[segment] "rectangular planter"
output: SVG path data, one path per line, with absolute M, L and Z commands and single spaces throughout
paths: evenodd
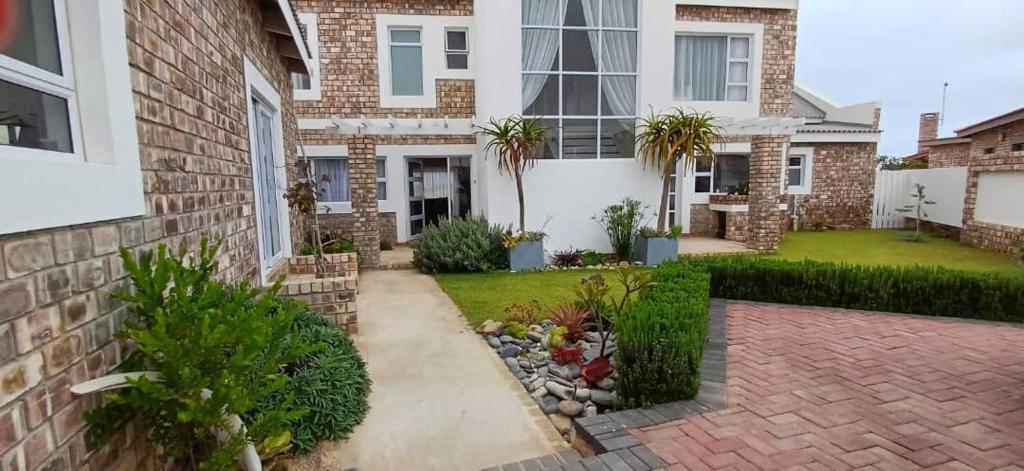
M 657 265 L 665 261 L 677 260 L 679 254 L 679 243 L 678 239 L 666 238 L 652 238 L 636 237 L 634 244 L 634 260 L 649 266 Z
M 545 259 L 542 240 L 534 242 L 519 242 L 509 250 L 510 269 L 514 271 L 521 271 L 540 270 L 545 267 Z

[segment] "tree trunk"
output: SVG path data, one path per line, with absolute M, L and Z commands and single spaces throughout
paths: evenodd
M 522 237 L 526 237 L 525 217 L 524 194 L 522 180 L 522 175 L 521 172 L 515 175 L 519 208 L 519 216 L 520 232 Z
M 666 231 L 666 223 L 668 207 L 668 199 L 670 191 L 671 174 L 667 174 L 663 176 L 663 178 L 660 205 L 658 216 L 658 230 L 662 232 Z

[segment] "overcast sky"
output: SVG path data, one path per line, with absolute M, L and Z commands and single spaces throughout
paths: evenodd
M 884 155 L 905 156 L 916 151 L 919 115 L 924 112 L 941 110 L 942 83 L 949 82 L 945 119 L 939 137 L 952 136 L 954 130 L 1024 106 L 1024 0 L 801 0 L 799 14 L 796 82 L 840 106 L 878 100 L 882 102 L 882 138 L 878 152 Z

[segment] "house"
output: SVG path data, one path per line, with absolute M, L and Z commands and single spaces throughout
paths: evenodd
M 68 386 L 105 374 L 122 360 L 122 345 L 111 338 L 127 317 L 126 307 L 110 298 L 110 292 L 126 284 L 117 248 L 144 249 L 163 243 L 196 248 L 202 235 L 223 240 L 219 278 L 266 280 L 286 262 L 299 235 L 281 195 L 296 165 L 297 132 L 289 72 L 310 70 L 312 60 L 290 4 L 284 0 L 225 0 L 216 2 L 17 0 L 0 2 L 0 17 L 11 18 L 13 30 L 0 30 L 0 422 L 0 468 L 7 470 L 64 469 L 153 469 L 153 455 L 132 427 L 110 447 L 92 453 L 85 445 L 83 412 L 100 397 L 72 398 Z
M 904 159 L 926 159 L 929 169 L 966 168 L 966 180 L 964 189 L 957 188 L 964 196 L 962 220 L 958 230 L 939 228 L 943 233 L 951 233 L 961 240 L 984 249 L 1013 254 L 1024 248 L 1024 214 L 1018 203 L 1024 199 L 1024 107 L 954 131 L 956 136 L 938 138 L 939 113 L 925 113 L 921 115 L 918 152 Z
M 407 242 L 415 239 L 427 224 L 442 217 L 484 213 L 491 222 L 509 225 L 518 218 L 513 180 L 499 174 L 474 128 L 490 119 L 519 114 L 537 118 L 554 129 L 542 151 L 544 159 L 525 174 L 527 229 L 547 232 L 547 249 L 588 248 L 609 251 L 608 240 L 592 217 L 629 195 L 656 209 L 660 192 L 659 177 L 635 159 L 635 123 L 639 117 L 677 107 L 714 113 L 728 138 L 714 167 L 679 169 L 672 188 L 670 220 L 694 235 L 717 235 L 741 241 L 758 250 L 773 250 L 790 219 L 801 225 L 869 226 L 878 128 L 879 103 L 839 107 L 794 84 L 797 0 L 525 0 L 503 1 L 437 0 L 420 3 L 295 0 L 299 20 L 306 27 L 314 56 L 313 73 L 294 75 L 296 106 L 304 153 L 311 158 L 317 175 L 327 175 L 321 225 L 353 238 L 365 264 L 377 264 L 379 241 Z M 749 196 L 736 194 L 749 183 Z

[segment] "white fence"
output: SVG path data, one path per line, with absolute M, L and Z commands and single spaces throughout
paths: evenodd
M 926 200 L 936 202 L 925 206 L 926 217 L 921 219 L 955 227 L 962 227 L 962 221 L 967 179 L 967 167 L 954 167 L 948 168 L 890 171 L 881 170 L 876 173 L 874 203 L 872 217 L 872 227 L 883 229 L 902 228 L 906 226 L 906 218 L 912 213 L 904 213 L 897 210 L 916 205 L 916 199 L 911 197 L 915 182 L 925 186 Z

